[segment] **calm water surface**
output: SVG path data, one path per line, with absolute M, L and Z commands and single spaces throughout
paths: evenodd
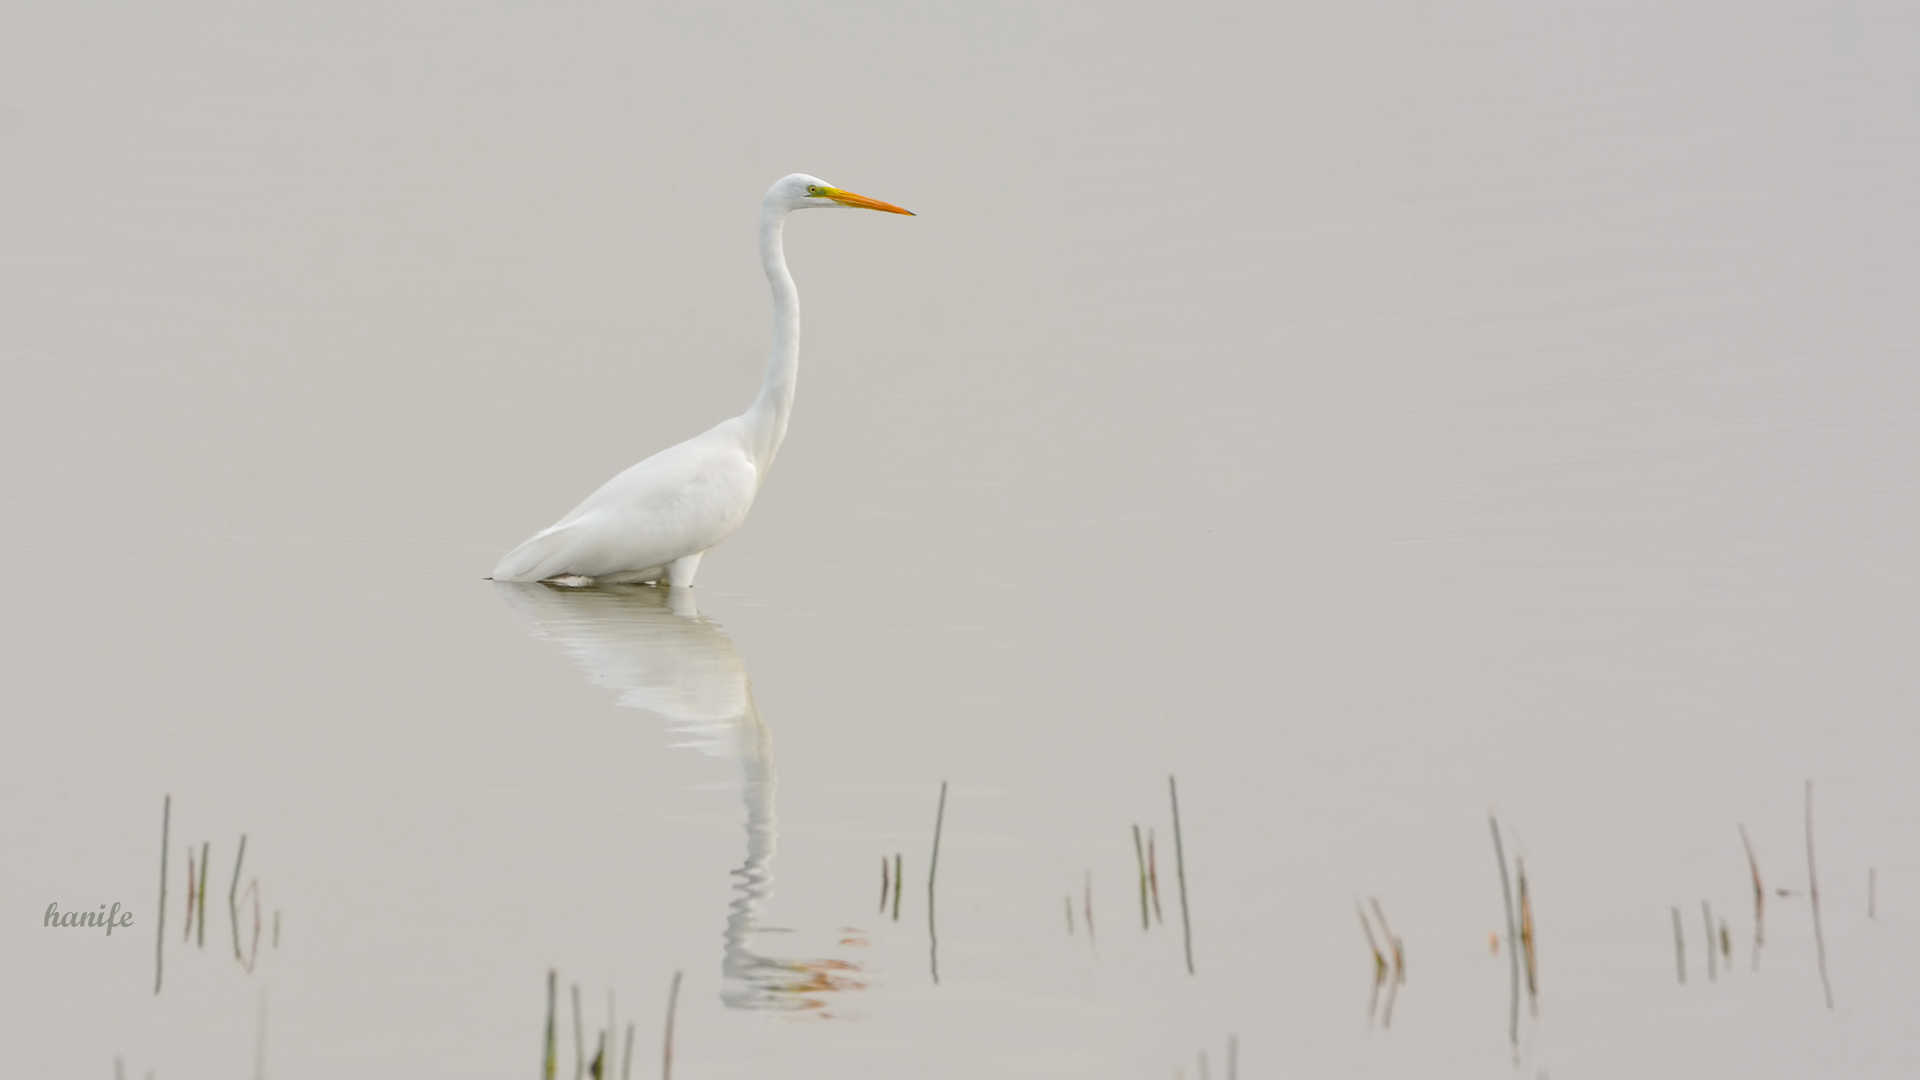
M 655 1076 L 677 970 L 676 1076 L 1901 1076 L 1920 990 L 1920 368 L 1918 364 L 1920 20 L 1894 5 L 1617 5 L 1583 14 L 1512 5 L 897 7 L 310 5 L 273 10 L 209 3 L 173 9 L 15 5 L 0 15 L 0 684 L 6 742 L 0 758 L 0 1072 L 29 1076 L 336 1076 L 537 1075 L 555 969 L 559 1076 L 575 1070 L 573 987 L 585 1042 L 634 1025 L 633 1075 Z M 486 583 L 495 558 L 630 462 L 744 408 L 757 384 L 768 307 L 753 248 L 754 200 L 794 169 L 915 209 L 921 216 L 804 215 L 788 234 L 807 319 L 794 430 L 747 528 L 705 562 L 695 596 Z M 1525 876 L 1536 994 L 1517 999 L 1490 816 Z M 1379 988 L 1359 908 L 1377 902 L 1404 954 L 1404 979 Z M 128 930 L 48 929 L 47 904 L 133 911 Z M 1143 928 L 1133 827 L 1153 841 L 1161 911 Z M 187 860 L 211 864 L 204 945 L 186 920 Z M 927 885 L 941 785 L 947 786 L 932 930 Z M 1809 781 L 1826 985 L 1809 893 Z M 169 797 L 166 924 L 157 926 L 162 809 Z M 1743 825 L 1766 889 L 1760 928 Z M 880 875 L 903 867 L 898 919 Z

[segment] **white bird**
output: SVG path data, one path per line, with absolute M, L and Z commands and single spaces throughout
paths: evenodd
M 774 183 L 762 200 L 759 244 L 774 306 L 772 342 L 763 385 L 750 409 L 696 437 L 647 458 L 608 481 L 563 518 L 509 552 L 490 575 L 496 581 L 557 581 L 571 585 L 662 581 L 674 587 L 692 586 L 702 555 L 740 528 L 787 432 L 798 370 L 799 306 L 796 287 L 785 263 L 782 236 L 786 215 L 797 209 L 847 207 L 911 215 L 911 211 L 837 188 L 811 175 L 791 174 Z

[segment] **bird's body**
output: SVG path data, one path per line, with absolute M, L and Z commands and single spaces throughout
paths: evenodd
M 786 434 L 798 368 L 799 310 L 797 292 L 784 260 L 781 228 L 791 210 L 821 206 L 859 207 L 905 214 L 905 210 L 834 188 L 801 173 L 778 180 L 762 201 L 760 250 L 774 300 L 774 333 L 765 380 L 752 408 L 696 437 L 655 454 L 615 476 L 554 525 L 536 534 L 504 557 L 491 576 L 502 581 L 560 580 L 576 584 L 654 582 L 691 587 L 702 555 L 740 528 Z
M 556 524 L 535 535 L 504 558 L 494 572 L 495 581 L 536 581 L 563 578 L 586 578 L 603 584 L 666 580 L 675 585 L 690 585 L 701 555 L 733 533 L 745 519 L 759 487 L 761 472 L 745 439 L 741 438 L 741 418 L 735 417 L 690 440 L 653 455 L 612 478 Z

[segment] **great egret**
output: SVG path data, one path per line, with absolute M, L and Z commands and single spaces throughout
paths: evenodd
M 700 435 L 647 458 L 608 481 L 558 522 L 533 536 L 504 557 L 490 576 L 497 581 L 529 582 L 553 580 L 573 585 L 664 581 L 674 587 L 692 586 L 702 556 L 741 526 L 787 431 L 798 369 L 799 309 L 797 290 L 785 262 L 782 240 L 785 218 L 791 211 L 810 208 L 860 208 L 910 215 L 911 211 L 837 188 L 811 175 L 791 174 L 774 183 L 762 200 L 759 246 L 774 305 L 772 342 L 763 385 L 751 408 Z

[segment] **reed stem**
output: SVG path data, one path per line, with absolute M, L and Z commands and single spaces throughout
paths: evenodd
M 1809 892 L 1814 923 L 1818 965 L 1827 1007 L 1830 1011 L 1834 1009 L 1833 995 L 1827 968 L 1815 858 L 1815 850 L 1813 820 L 1813 786 L 1810 779 L 1805 782 L 1805 823 L 1809 876 Z
M 676 969 L 671 986 L 666 1021 L 662 1065 L 662 1080 L 671 1080 L 673 1057 L 675 1019 L 677 1008 L 677 999 L 683 974 Z
M 194 923 L 195 869 L 195 853 L 189 844 L 187 864 L 187 882 L 186 915 L 182 943 L 186 944 L 192 940 Z
M 229 900 L 230 918 L 234 956 L 237 962 L 243 961 L 238 930 L 238 887 L 244 862 L 247 837 L 244 833 L 240 839 L 233 878 L 230 888 Z
M 1140 829 L 1137 824 L 1132 827 L 1132 831 L 1139 877 L 1139 896 L 1143 931 L 1150 929 L 1147 868 Z
M 1682 922 L 1678 907 L 1671 908 L 1676 957 L 1677 978 L 1680 985 L 1686 985 L 1686 968 L 1684 952 L 1684 938 Z
M 557 1063 L 556 1015 L 557 971 L 550 968 L 548 980 L 548 1001 L 543 1052 L 543 1080 L 555 1080 Z
M 930 944 L 930 968 L 933 982 L 937 985 L 939 981 L 937 950 L 937 932 L 935 918 L 935 884 L 940 843 L 944 820 L 944 809 L 947 793 L 947 782 L 943 780 L 939 800 L 929 869 L 928 888 L 928 901 Z
M 1518 1041 L 1518 1015 L 1520 979 L 1521 943 L 1510 878 L 1497 818 L 1490 814 L 1489 822 L 1502 884 L 1502 895 L 1508 930 L 1507 940 L 1510 963 L 1510 1041 L 1517 1051 Z
M 1709 901 L 1703 900 L 1701 904 L 1702 908 L 1709 976 L 1710 982 L 1717 982 L 1717 951 L 1714 933 L 1714 926 Z
M 1179 887 L 1186 965 L 1190 975 L 1195 973 L 1192 951 L 1190 919 L 1186 879 L 1184 871 L 1184 851 L 1177 796 L 1177 787 L 1174 776 L 1169 774 L 1169 787 L 1176 844 L 1176 869 Z
M 571 987 L 572 1010 L 576 1059 L 575 1080 L 581 1080 L 585 1073 L 584 1036 L 582 1012 L 580 1004 L 580 987 L 575 982 Z
M 159 927 L 157 937 L 155 995 L 159 994 L 162 986 L 165 934 L 165 906 L 167 890 L 166 883 L 170 829 L 170 793 L 165 796 L 163 804 L 163 828 L 157 923 Z
M 1756 856 L 1743 823 L 1739 825 L 1740 836 L 1749 861 L 1754 890 L 1754 906 L 1755 934 L 1752 970 L 1757 971 L 1764 942 L 1764 912 L 1765 892 Z
M 1084 892 L 1083 909 L 1085 920 L 1088 930 L 1090 942 L 1093 946 L 1097 955 L 1097 939 L 1093 914 L 1091 907 L 1091 873 L 1089 868 L 1086 872 L 1084 883 Z
M 210 841 L 204 842 L 201 853 L 201 879 L 197 896 L 197 910 L 194 917 L 197 926 L 196 937 L 196 947 L 204 950 L 206 886 L 207 869 L 210 864 Z M 276 946 L 277 944 L 277 921 L 276 923 Z
M 1147 855 L 1148 879 L 1155 923 L 1160 925 L 1164 925 L 1157 881 L 1157 859 L 1154 830 L 1150 828 L 1147 835 Z

